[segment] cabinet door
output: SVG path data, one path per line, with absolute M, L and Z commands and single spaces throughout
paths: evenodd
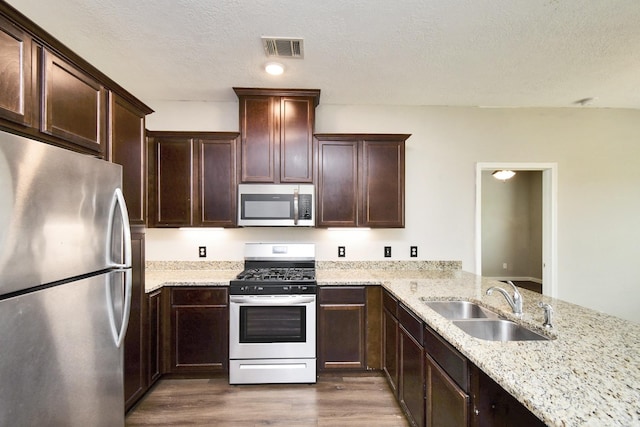
M 397 318 L 385 308 L 383 311 L 383 369 L 387 377 L 395 396 L 397 396 L 398 390 L 398 368 L 399 328 Z
M 196 288 L 173 288 L 171 292 L 171 312 L 172 316 L 171 327 L 171 373 L 211 373 L 228 371 L 228 310 L 226 289 Z
M 276 106 L 280 107 L 273 97 L 257 96 L 259 97 L 240 97 L 240 104 L 241 148 L 242 146 L 241 159 L 242 182 L 258 182 L 271 183 L 276 182 L 275 163 L 276 148 L 277 124 Z
M 44 49 L 43 90 L 43 113 L 41 117 L 41 131 L 52 136 L 58 137 L 98 154 L 102 154 L 105 137 L 106 101 L 105 89 L 102 85 L 89 76 L 52 53 Z
M 469 424 L 469 397 L 427 354 L 426 359 L 426 427 L 467 427 Z
M 0 118 L 22 125 L 30 125 L 33 105 L 32 100 L 32 72 L 31 37 L 4 18 L 0 16 Z
M 130 223 L 143 225 L 146 221 L 146 147 L 144 135 L 145 129 L 145 114 L 140 111 L 116 94 L 111 91 L 110 96 L 110 106 L 109 147 L 108 160 L 123 166 L 122 170 L 123 178 L 123 191 L 129 215 Z
M 364 140 L 362 144 L 361 173 L 361 179 L 362 185 L 360 207 L 361 205 L 360 220 L 360 226 L 384 228 L 404 227 L 404 166 L 405 162 L 404 145 L 404 140 L 374 141 Z
M 472 369 L 472 389 L 474 412 L 472 424 L 473 427 L 509 427 L 513 426 L 524 427 L 542 427 L 546 425 L 535 416 L 516 399 L 478 368 L 474 366 Z
M 199 196 L 197 225 L 216 227 L 233 227 L 236 223 L 237 193 L 236 153 L 237 147 L 237 137 L 222 139 L 202 139 L 198 141 L 199 153 L 198 184 L 200 189 L 197 193 Z
M 318 362 L 320 370 L 339 369 L 351 369 L 362 370 L 366 369 L 365 351 L 366 299 L 364 287 L 348 287 L 344 288 L 331 287 L 319 289 L 318 342 Z
M 285 183 L 312 183 L 313 175 L 312 162 L 314 117 L 315 113 L 314 100 L 310 98 L 298 97 L 284 97 L 280 99 L 279 134 L 280 149 L 279 158 L 279 181 Z
M 414 426 L 424 426 L 425 403 L 424 396 L 425 391 L 424 358 L 424 352 L 422 344 L 414 339 L 414 337 L 401 325 L 399 328 L 399 357 L 400 361 L 399 376 L 399 397 L 400 403 L 405 411 L 410 422 Z
M 317 226 L 324 227 L 340 226 L 345 227 L 357 227 L 358 220 L 358 141 L 336 141 L 319 139 L 317 143 L 318 178 L 317 183 L 318 195 L 317 218 Z
M 161 332 L 162 331 L 161 324 L 162 315 L 161 308 L 162 294 L 161 290 L 158 290 L 148 295 L 148 312 L 149 334 L 149 340 L 148 385 L 151 386 L 158 380 L 161 374 L 161 370 L 162 362 L 161 357 L 162 353 L 161 348 L 162 339 Z
M 174 138 L 153 137 L 150 141 L 149 181 L 150 185 L 149 191 L 150 225 L 158 227 L 171 227 L 190 226 L 192 222 L 192 198 L 193 162 L 193 139 L 173 137 Z
M 137 400 L 146 392 L 148 375 L 147 370 L 147 320 L 144 272 L 144 247 L 145 233 L 133 230 L 132 235 L 132 286 L 131 309 L 127 331 L 124 343 L 124 378 L 125 410 L 130 409 Z

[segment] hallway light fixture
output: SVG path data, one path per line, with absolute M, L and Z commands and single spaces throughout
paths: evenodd
M 492 173 L 493 177 L 497 179 L 505 181 L 512 178 L 516 173 L 514 171 L 510 170 L 497 170 Z

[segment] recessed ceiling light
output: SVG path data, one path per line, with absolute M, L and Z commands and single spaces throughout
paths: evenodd
M 284 70 L 284 66 L 280 63 L 270 62 L 271 63 L 267 63 L 265 67 L 265 71 L 269 74 L 274 75 L 279 75 L 283 74 Z

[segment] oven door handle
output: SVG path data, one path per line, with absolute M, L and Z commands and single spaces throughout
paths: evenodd
M 233 303 L 259 305 L 295 305 L 313 303 L 315 302 L 315 295 L 311 296 L 234 296 L 230 296 L 230 302 Z

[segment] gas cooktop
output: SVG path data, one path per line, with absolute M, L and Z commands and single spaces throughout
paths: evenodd
M 287 267 L 261 267 L 259 268 L 249 268 L 237 275 L 236 280 L 251 281 L 298 281 L 315 280 L 315 268 Z
M 313 244 L 282 244 L 246 244 L 244 270 L 235 277 L 230 283 L 230 293 L 235 295 L 244 294 L 295 294 L 316 293 L 315 262 L 315 248 Z

